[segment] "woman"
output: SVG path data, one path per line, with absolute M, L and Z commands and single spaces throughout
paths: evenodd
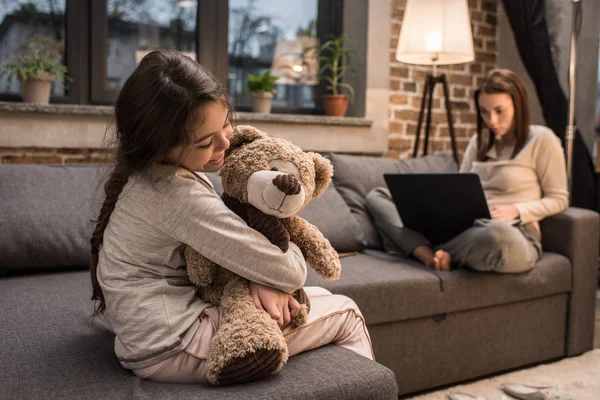
M 436 270 L 448 271 L 452 266 L 464 266 L 481 271 L 493 271 L 503 273 L 519 273 L 531 270 L 542 252 L 539 221 L 546 217 L 562 212 L 567 208 L 569 198 L 564 154 L 560 141 L 549 128 L 530 124 L 529 106 L 526 92 L 520 79 L 511 71 L 504 69 L 496 69 L 491 71 L 475 94 L 475 102 L 477 113 L 477 132 L 471 140 L 464 154 L 460 172 L 475 173 L 480 177 L 492 219 L 476 220 L 473 226 L 447 242 L 433 247 L 422 234 L 403 227 L 388 190 L 384 188 L 376 188 L 367 195 L 367 206 L 384 239 L 386 250 L 412 256 Z

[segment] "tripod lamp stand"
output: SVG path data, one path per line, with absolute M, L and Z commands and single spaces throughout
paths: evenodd
M 419 65 L 431 65 L 433 73 L 426 76 L 424 84 L 413 152 L 413 157 L 417 156 L 420 139 L 421 128 L 426 112 L 423 155 L 427 155 L 431 122 L 431 112 L 435 87 L 440 82 L 443 88 L 445 109 L 454 160 L 458 163 L 455 134 L 453 125 L 451 105 L 447 80 L 444 74 L 437 75 L 437 65 L 443 65 L 467 63 L 474 60 L 474 51 L 467 0 L 407 0 L 406 6 L 396 53 L 396 59 L 403 63 Z

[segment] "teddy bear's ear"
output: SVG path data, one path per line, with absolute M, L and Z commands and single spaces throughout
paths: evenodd
M 317 197 L 324 193 L 327 188 L 331 182 L 331 179 L 333 175 L 333 168 L 329 160 L 320 155 L 316 153 L 308 152 L 312 156 L 315 168 L 315 188 L 313 193 L 313 197 Z
M 225 155 L 229 155 L 230 152 L 244 144 L 249 143 L 255 140 L 265 138 L 267 137 L 267 134 L 252 126 L 248 125 L 239 125 L 241 126 L 236 126 L 230 138 L 230 147 L 226 150 Z

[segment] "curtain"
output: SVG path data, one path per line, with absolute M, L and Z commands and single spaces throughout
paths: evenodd
M 527 71 L 535 86 L 547 126 L 553 130 L 561 139 L 566 150 L 565 134 L 568 122 L 568 100 L 560 85 L 558 76 L 553 61 L 545 14 L 545 0 L 503 0 L 504 7 L 515 39 L 520 56 Z M 597 183 L 592 160 L 579 131 L 577 129 L 573 146 L 571 206 L 597 210 Z

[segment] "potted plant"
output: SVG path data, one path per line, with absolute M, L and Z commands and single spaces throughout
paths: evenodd
M 57 84 L 61 85 L 70 79 L 65 76 L 67 69 L 62 62 L 63 46 L 62 42 L 44 38 L 32 38 L 21 45 L 14 55 L 11 61 L 7 62 L 2 68 L 1 75 L 7 77 L 9 85 L 16 74 L 21 84 L 21 93 L 24 101 L 29 102 L 43 104 L 48 104 L 49 102 L 52 84 L 57 79 Z
M 252 94 L 252 111 L 258 113 L 270 113 L 271 109 L 272 101 L 275 91 L 274 84 L 279 78 L 271 75 L 269 69 L 260 75 L 256 75 L 249 74 L 248 79 L 248 88 Z
M 356 51 L 345 48 L 344 41 L 348 39 L 348 35 L 341 35 L 339 36 L 331 36 L 329 40 L 319 45 L 307 49 L 305 52 L 316 51 L 320 65 L 319 78 L 328 82 L 326 89 L 331 93 L 323 96 L 323 103 L 325 110 L 325 114 L 329 116 L 344 116 L 348 106 L 349 99 L 353 99 L 354 95 L 354 90 L 351 85 L 341 81 L 347 71 L 354 72 L 354 69 L 349 66 L 350 62 L 350 55 L 356 53 Z M 346 95 L 342 93 L 342 89 L 346 89 L 350 96 Z

